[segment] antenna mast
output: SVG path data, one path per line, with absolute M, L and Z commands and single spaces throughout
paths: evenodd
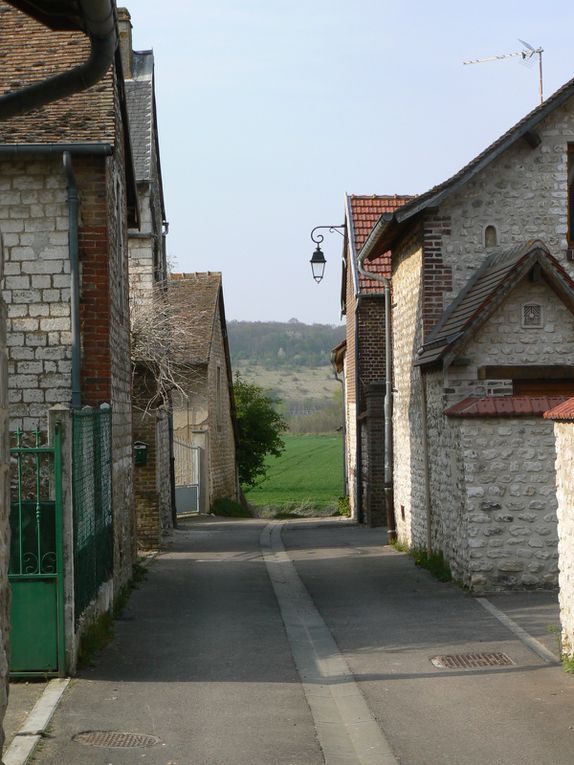
M 517 40 L 525 47 L 520 51 L 473 60 L 463 61 L 465 65 L 482 63 L 492 61 L 502 60 L 515 57 L 520 57 L 526 63 L 531 61 L 536 54 L 538 57 L 539 81 L 539 94 L 541 104 L 544 100 L 543 95 L 542 53 L 545 51 L 540 47 L 536 48 L 523 40 Z

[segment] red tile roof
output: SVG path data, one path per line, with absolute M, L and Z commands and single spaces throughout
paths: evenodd
M 544 417 L 547 419 L 566 421 L 574 421 L 574 398 L 570 398 L 544 413 Z
M 446 416 L 469 417 L 492 417 L 541 416 L 551 409 L 565 402 L 565 396 L 501 396 L 499 397 L 487 397 L 483 398 L 469 397 L 445 410 Z
M 350 207 L 352 219 L 350 229 L 354 237 L 353 241 L 355 253 L 358 255 L 371 230 L 383 213 L 393 212 L 413 199 L 413 196 L 363 195 L 349 195 Z M 368 270 L 390 277 L 390 251 L 368 263 Z M 382 292 L 382 285 L 359 274 L 359 290 L 364 293 L 377 293 Z

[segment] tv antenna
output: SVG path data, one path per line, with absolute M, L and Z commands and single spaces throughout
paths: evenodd
M 544 102 L 543 93 L 542 57 L 543 50 L 541 47 L 535 48 L 524 40 L 518 39 L 523 47 L 522 51 L 518 51 L 474 60 L 463 61 L 465 65 L 482 63 L 486 62 L 502 60 L 510 58 L 519 57 L 526 63 L 531 62 L 535 56 L 538 56 L 539 82 L 539 87 L 540 103 Z

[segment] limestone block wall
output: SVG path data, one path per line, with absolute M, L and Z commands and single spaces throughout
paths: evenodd
M 19 427 L 28 430 L 44 425 L 46 412 L 53 404 L 69 402 L 71 394 L 70 271 L 68 248 L 68 224 L 66 198 L 66 183 L 60 156 L 17 160 L 3 159 L 0 165 L 0 231 L 4 240 L 5 262 L 2 294 L 8 310 L 7 329 L 10 416 L 12 429 Z
M 558 580 L 558 545 L 556 512 L 557 508 L 554 465 L 556 456 L 552 423 L 539 418 L 518 418 L 503 418 L 465 419 L 460 421 L 460 442 L 463 449 L 470 564 L 464 583 L 476 589 L 501 589 L 533 587 L 555 587 Z
M 8 644 L 10 624 L 10 594 L 8 582 L 9 542 L 9 509 L 10 505 L 9 488 L 9 448 L 8 437 L 9 427 L 8 404 L 7 365 L 6 332 L 6 315 L 4 302 L 0 299 L 0 752 L 2 752 L 4 740 L 2 724 L 8 701 Z M 1 237 L 0 238 L 0 277 L 3 261 Z
M 394 495 L 397 536 L 401 542 L 412 547 L 424 547 L 426 530 L 424 507 L 424 466 L 421 446 L 422 438 L 420 371 L 412 365 L 413 358 L 422 341 L 422 313 L 421 290 L 422 266 L 422 247 L 415 234 L 409 241 L 403 242 L 397 251 L 393 268 L 393 330 L 394 386 L 395 390 L 393 419 L 394 483 Z
M 346 424 L 346 464 L 350 511 L 351 515 L 354 519 L 358 519 L 357 494 L 357 423 L 356 360 L 357 347 L 356 340 L 356 299 L 351 267 L 348 263 L 346 270 L 346 286 L 345 335 L 346 343 L 345 366 L 345 402 Z M 349 250 L 346 258 L 353 257 Z
M 569 656 L 574 655 L 574 516 L 572 512 L 574 505 L 574 474 L 572 467 L 574 460 L 574 423 L 570 421 L 553 423 L 556 442 L 556 471 L 559 567 L 559 596 L 562 631 L 562 651 Z

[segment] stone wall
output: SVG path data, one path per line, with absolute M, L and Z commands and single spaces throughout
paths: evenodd
M 358 520 L 357 485 L 357 421 L 356 360 L 357 347 L 356 338 L 356 296 L 351 264 L 347 262 L 346 269 L 346 289 L 345 332 L 346 345 L 345 360 L 345 405 L 346 427 L 346 464 L 350 512 L 353 519 Z M 350 248 L 347 252 L 347 261 L 352 257 Z
M 422 451 L 421 383 L 419 370 L 412 365 L 413 358 L 422 341 L 422 308 L 421 301 L 422 249 L 416 234 L 402 244 L 393 263 L 393 316 L 394 398 L 393 435 L 394 467 L 394 498 L 397 534 L 399 541 L 412 547 L 424 547 L 426 538 L 426 522 L 424 512 L 424 467 Z
M 222 318 L 218 307 L 212 339 L 208 371 L 208 382 L 209 462 L 210 505 L 219 498 L 238 499 L 237 469 L 234 430 L 231 414 L 231 400 L 229 388 L 232 382 L 228 376 L 222 327 Z
M 498 246 L 507 247 L 535 238 L 543 240 L 551 252 L 570 273 L 574 273 L 574 264 L 566 260 L 567 206 L 567 144 L 574 142 L 574 99 L 571 98 L 535 128 L 542 141 L 535 149 L 521 139 L 441 204 L 438 215 L 443 222 L 437 242 L 436 257 L 440 259 L 441 268 L 452 280 L 451 286 L 446 282 L 427 294 L 429 302 L 437 305 L 440 313 L 460 291 L 484 258 L 494 250 L 485 247 L 484 236 L 485 228 L 490 224 L 497 228 Z M 436 220 L 437 214 L 427 215 L 429 222 Z
M 558 557 L 555 482 L 555 450 L 552 424 L 540 418 L 497 418 L 469 419 L 461 420 L 461 446 L 463 450 L 466 487 L 466 508 L 470 554 L 469 571 L 463 581 L 474 589 L 498 589 L 540 587 L 555 587 L 558 579 L 557 561 Z
M 556 471 L 558 531 L 559 573 L 559 596 L 562 631 L 562 650 L 565 655 L 574 656 L 574 516 L 572 512 L 574 505 L 574 472 L 572 468 L 574 461 L 574 423 L 570 421 L 553 423 L 556 442 Z
M 2 752 L 4 740 L 2 724 L 8 701 L 8 658 L 10 619 L 10 594 L 8 582 L 9 542 L 9 510 L 10 506 L 9 487 L 9 453 L 8 434 L 9 430 L 8 409 L 6 332 L 6 316 L 4 303 L 0 298 L 0 753 Z M 3 264 L 2 240 L 0 236 L 0 277 Z
M 0 230 L 4 238 L 5 260 L 3 296 L 8 308 L 7 335 L 11 428 L 21 427 L 26 430 L 45 426 L 46 411 L 55 403 L 68 403 L 71 397 L 70 270 L 68 251 L 68 224 L 66 198 L 66 184 L 61 157 L 31 158 L 17 160 L 3 159 L 0 163 Z

